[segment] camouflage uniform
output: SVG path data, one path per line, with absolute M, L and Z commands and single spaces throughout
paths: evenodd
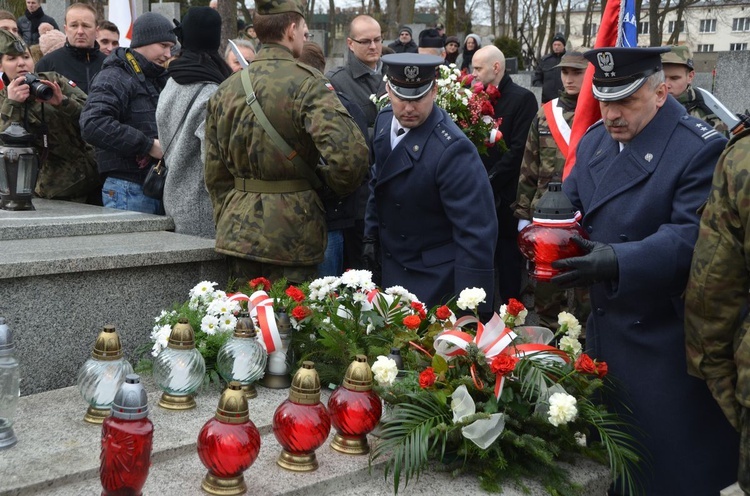
M 58 106 L 36 102 L 32 96 L 25 102 L 18 102 L 8 99 L 6 87 L 0 91 L 0 131 L 4 131 L 14 122 L 20 122 L 27 131 L 36 135 L 34 146 L 41 156 L 43 149 L 43 127 L 47 126 L 48 152 L 46 159 L 41 165 L 35 190 L 36 195 L 43 198 L 84 202 L 89 194 L 101 187 L 94 156 L 94 149 L 82 139 L 79 124 L 79 116 L 87 97 L 85 93 L 73 85 L 70 80 L 55 72 L 36 74 L 41 79 L 57 82 L 67 100 Z
M 307 273 L 314 276 L 315 266 L 323 260 L 327 235 L 323 205 L 317 193 L 308 186 L 303 188 L 286 188 L 290 181 L 300 182 L 301 175 L 265 132 L 247 102 L 239 71 L 223 83 L 209 101 L 207 108 L 206 133 L 205 180 L 213 206 L 216 225 L 216 250 L 226 255 L 273 266 L 304 268 L 287 278 L 295 282 Z M 356 190 L 367 171 L 368 149 L 363 135 L 320 71 L 295 61 L 290 50 L 279 44 L 266 42 L 249 68 L 255 94 L 271 124 L 312 170 L 322 157 L 327 165 L 319 169 L 319 175 L 336 194 L 344 195 Z M 250 187 L 235 182 L 243 179 L 254 180 Z M 274 186 L 285 187 L 288 192 L 271 192 Z
M 706 380 L 709 388 L 732 425 L 741 431 L 740 464 L 739 482 L 744 491 L 750 492 L 750 332 L 750 317 L 747 312 L 750 283 L 750 130 L 746 130 L 731 140 L 716 166 L 711 192 L 701 218 L 699 238 L 695 247 L 686 295 L 685 326 L 689 373 Z
M 561 181 L 565 158 L 552 136 L 543 106 L 534 118 L 528 137 L 521 167 L 516 201 L 512 206 L 516 218 L 531 221 L 535 207 L 541 197 L 547 190 L 548 184 L 553 181 Z M 536 281 L 534 292 L 534 307 L 542 325 L 553 329 L 558 327 L 557 316 L 567 306 L 569 298 L 568 292 L 560 289 L 554 284 Z M 577 288 L 573 291 L 573 304 L 571 310 L 584 327 L 590 311 L 588 292 L 585 288 Z M 566 123 L 572 127 L 578 95 L 572 96 L 562 93 L 556 104 L 563 109 L 563 117 Z M 554 100 L 544 105 L 553 105 Z

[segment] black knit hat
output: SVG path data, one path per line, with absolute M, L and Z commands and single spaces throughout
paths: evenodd
M 183 48 L 195 51 L 215 51 L 219 49 L 221 41 L 221 28 L 222 20 L 218 11 L 209 7 L 204 6 L 200 7 L 191 7 L 183 18 L 182 23 L 174 22 L 177 26 L 174 30 Z
M 130 48 L 136 48 L 156 43 L 165 42 L 177 43 L 177 38 L 173 31 L 174 26 L 167 18 L 160 14 L 153 12 L 146 12 L 137 17 L 133 25 L 133 33 Z
M 558 32 L 559 33 L 556 33 L 552 39 L 552 43 L 556 42 L 554 41 L 558 41 L 560 42 L 564 45 L 566 44 L 566 40 L 563 34 Z

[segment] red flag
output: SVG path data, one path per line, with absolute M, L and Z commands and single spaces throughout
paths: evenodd
M 594 73 L 594 66 L 589 64 L 579 96 L 574 118 L 569 145 L 569 150 L 563 172 L 563 180 L 568 176 L 575 164 L 576 156 L 576 149 L 580 140 L 588 128 L 602 117 L 598 101 L 594 99 L 592 91 L 592 81 Z M 614 47 L 617 43 L 621 20 L 621 0 L 609 0 L 603 13 L 600 24 L 600 28 L 596 36 L 595 48 Z

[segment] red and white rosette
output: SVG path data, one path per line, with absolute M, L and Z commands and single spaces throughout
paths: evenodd
M 500 354 L 504 353 L 519 359 L 527 357 L 531 359 L 549 357 L 548 353 L 559 355 L 561 360 L 566 360 L 561 356 L 566 355 L 556 348 L 548 345 L 554 336 L 552 332 L 545 328 L 546 332 L 526 332 L 531 328 L 523 327 L 515 328 L 523 333 L 523 337 L 533 341 L 529 343 L 513 344 L 518 334 L 506 326 L 496 312 L 487 324 L 482 324 L 475 316 L 464 316 L 456 321 L 456 328 L 445 331 L 435 338 L 434 346 L 437 353 L 449 361 L 456 356 L 467 354 L 466 349 L 469 344 L 475 344 L 484 355 L 488 364 L 492 363 L 493 359 Z M 497 399 L 501 395 L 505 378 L 504 374 L 496 374 L 495 393 Z M 468 324 L 476 324 L 477 331 L 475 336 L 459 329 Z M 478 388 L 483 388 L 481 381 L 477 382 L 475 375 L 475 370 L 472 363 L 472 375 Z M 533 355 L 542 352 L 548 352 L 537 357 Z
M 277 327 L 273 304 L 273 299 L 263 290 L 254 292 L 251 296 L 240 293 L 236 293 L 228 299 L 235 301 L 247 301 L 250 315 L 256 319 L 261 332 L 261 337 L 268 354 L 278 351 L 283 351 L 281 338 Z

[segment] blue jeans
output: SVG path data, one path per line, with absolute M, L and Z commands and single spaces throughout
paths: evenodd
M 318 265 L 318 277 L 333 276 L 338 276 L 342 274 L 343 270 L 343 263 L 344 241 L 343 230 L 336 230 L 327 232 L 328 241 L 324 261 Z
M 163 209 L 162 202 L 144 195 L 142 186 L 133 182 L 117 178 L 108 177 L 105 182 L 102 188 L 102 199 L 104 207 L 131 211 L 135 211 L 150 214 L 163 214 Z

